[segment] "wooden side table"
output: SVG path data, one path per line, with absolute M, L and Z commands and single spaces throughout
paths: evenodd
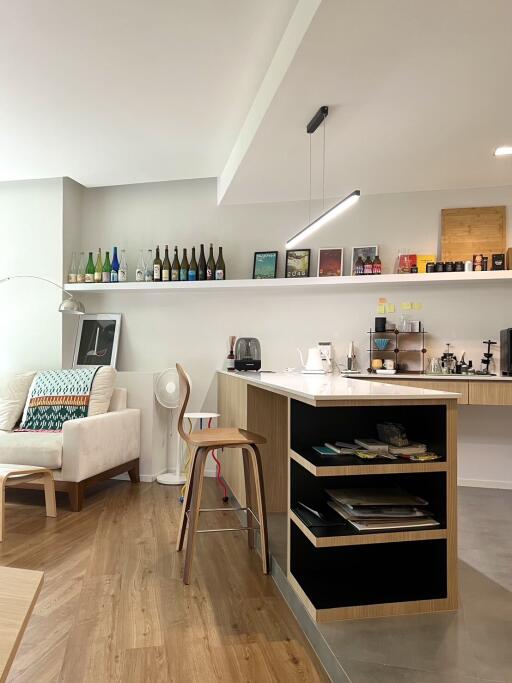
M 55 486 L 52 471 L 48 468 L 11 464 L 0 464 L 0 543 L 3 539 L 5 520 L 5 488 L 8 486 L 15 486 L 21 482 L 34 481 L 42 482 L 44 486 L 46 513 L 47 517 L 57 517 L 56 509 Z

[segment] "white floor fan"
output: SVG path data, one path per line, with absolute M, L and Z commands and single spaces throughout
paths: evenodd
M 155 396 L 160 405 L 169 410 L 169 417 L 166 444 L 167 458 L 167 472 L 157 476 L 158 483 L 169 485 L 183 485 L 186 480 L 185 476 L 181 473 L 181 455 L 177 431 L 174 427 L 174 416 L 175 410 L 179 405 L 179 377 L 175 368 L 168 368 L 160 373 L 155 384 Z M 176 462 L 174 472 L 172 470 L 172 450 L 176 451 Z M 173 450 L 172 444 L 176 447 Z

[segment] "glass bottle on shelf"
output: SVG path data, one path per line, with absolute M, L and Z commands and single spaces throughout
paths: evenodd
M 145 266 L 145 282 L 153 282 L 153 256 L 152 249 L 148 249 L 146 262 Z
M 77 283 L 77 276 L 78 268 L 77 263 L 76 252 L 73 251 L 72 254 L 70 265 L 68 273 L 68 283 Z
M 128 275 L 128 269 L 125 251 L 124 248 L 121 252 L 121 256 L 118 273 L 118 282 L 126 282 Z
M 204 244 L 200 244 L 200 253 L 198 265 L 197 280 L 206 280 L 206 260 L 204 250 Z
M 213 245 L 214 244 L 210 243 L 209 254 L 208 260 L 206 266 L 206 280 L 215 280 L 215 261 L 213 251 Z
M 166 282 L 170 281 L 171 273 L 171 264 L 169 258 L 168 249 L 168 245 L 165 245 L 165 253 L 163 262 L 162 267 L 162 281 Z
M 103 265 L 101 253 L 101 247 L 98 251 L 98 255 L 96 261 L 94 275 L 94 282 L 97 283 L 101 283 L 102 281 L 102 275 Z
M 354 264 L 353 273 L 353 275 L 363 275 L 364 273 L 364 262 L 360 254 L 358 256 Z
M 179 247 L 175 246 L 174 251 L 174 256 L 171 268 L 171 281 L 179 281 L 180 277 L 180 264 L 178 254 L 178 248 Z
M 102 275 L 102 283 L 109 283 L 111 280 L 111 272 L 112 268 L 109 253 L 109 251 L 106 251 L 105 259 L 104 261 Z
M 89 252 L 88 260 L 85 273 L 85 283 L 93 283 L 95 280 L 95 267 L 93 259 L 93 252 Z
M 155 258 L 153 262 L 153 281 L 158 282 L 162 281 L 162 262 L 160 256 L 159 247 L 157 244 L 156 249 Z
M 226 274 L 225 263 L 223 258 L 222 247 L 219 247 L 219 253 L 217 261 L 215 265 L 215 280 L 226 280 Z
M 372 265 L 372 274 L 377 275 L 383 274 L 382 273 L 382 264 L 380 259 L 378 255 L 376 255 Z
M 363 270 L 363 274 L 366 275 L 371 275 L 373 271 L 373 263 L 371 258 L 368 254 L 365 261 L 364 260 Z
M 136 282 L 142 282 L 145 280 L 145 276 L 146 266 L 144 261 L 143 252 L 142 248 L 139 253 L 139 256 L 137 264 L 135 278 Z
M 197 274 L 198 266 L 195 254 L 195 247 L 192 247 L 192 255 L 188 271 L 188 280 L 191 281 L 196 281 L 197 279 Z
M 119 281 L 119 262 L 117 252 L 117 248 L 115 245 L 113 248 L 113 256 L 111 264 L 110 278 L 110 282 L 114 283 Z
M 85 280 L 86 270 L 86 263 L 84 251 L 80 252 L 80 256 L 77 275 L 77 282 L 79 283 L 83 283 L 87 280 Z
M 187 254 L 187 250 L 185 247 L 183 250 L 183 255 L 180 266 L 180 281 L 184 281 L 188 280 L 189 263 L 188 261 Z

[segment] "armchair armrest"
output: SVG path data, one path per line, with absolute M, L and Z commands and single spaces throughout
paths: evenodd
M 94 416 L 64 422 L 63 430 L 62 477 L 64 481 L 78 482 L 134 459 L 140 457 L 140 409 L 125 409 Z

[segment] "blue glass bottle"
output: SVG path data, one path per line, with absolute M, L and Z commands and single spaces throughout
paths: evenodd
M 119 262 L 117 252 L 117 247 L 113 246 L 113 256 L 111 264 L 110 282 L 118 282 Z

